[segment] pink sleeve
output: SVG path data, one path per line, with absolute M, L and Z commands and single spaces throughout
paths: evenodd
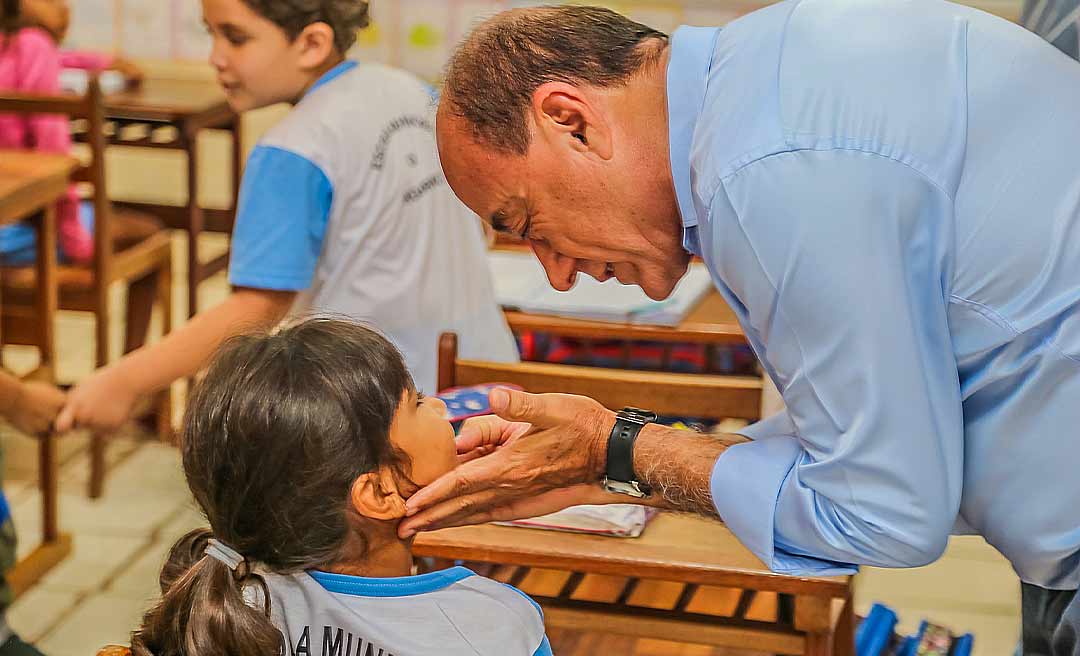
M 56 94 L 60 92 L 59 78 L 60 66 L 59 52 L 51 38 L 43 31 L 32 29 L 21 33 L 17 78 L 22 91 L 41 94 Z M 71 145 L 69 123 L 66 117 L 41 114 L 29 118 L 29 135 L 32 148 L 50 152 L 69 153 Z
M 61 68 L 67 68 L 88 70 L 95 71 L 102 71 L 107 69 L 113 65 L 115 57 L 110 54 L 91 51 L 81 51 L 69 50 L 60 52 L 60 64 Z

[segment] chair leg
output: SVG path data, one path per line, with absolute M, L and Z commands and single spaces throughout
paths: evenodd
M 166 335 L 172 330 L 173 314 L 173 307 L 172 262 L 170 256 L 162 268 L 157 272 L 156 279 L 157 285 L 156 296 L 161 309 L 162 325 L 162 336 Z M 176 442 L 172 424 L 172 394 L 171 385 L 160 392 L 156 403 L 157 413 L 157 433 L 162 441 L 170 443 Z
M 130 282 L 128 288 L 126 328 L 124 352 L 126 354 L 142 346 L 147 340 L 155 299 L 158 293 L 160 272 L 153 272 L 141 278 Z
M 88 488 L 88 498 L 97 499 L 101 497 L 103 492 L 106 463 L 105 457 L 106 437 L 95 432 L 90 438 L 90 472 Z M 108 302 L 107 289 L 99 289 L 97 295 L 96 322 L 97 366 L 101 367 L 108 363 L 109 345 L 109 323 L 110 316 Z

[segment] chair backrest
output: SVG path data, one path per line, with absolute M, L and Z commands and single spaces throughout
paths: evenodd
M 440 336 L 438 383 L 439 389 L 488 383 L 507 383 L 519 385 L 531 393 L 565 393 L 589 396 L 612 410 L 628 406 L 644 407 L 663 415 L 714 419 L 737 418 L 756 421 L 760 415 L 762 383 L 759 378 L 702 374 L 687 374 L 602 368 L 543 363 L 502 363 L 457 359 L 457 336 L 451 332 Z
M 131 650 L 127 647 L 114 645 L 110 645 L 97 650 L 97 656 L 131 656 Z
M 95 253 L 94 264 L 97 280 L 108 280 L 107 274 L 111 265 L 112 245 L 110 216 L 111 208 L 108 198 L 105 175 L 106 124 L 103 93 L 97 75 L 90 75 L 86 95 L 43 95 L 0 92 L 0 114 L 58 114 L 73 119 L 84 119 L 87 123 L 86 142 L 89 146 L 90 158 L 88 162 L 77 169 L 72 176 L 73 181 L 89 183 L 93 188 L 93 202 L 95 214 L 95 226 L 94 235 Z

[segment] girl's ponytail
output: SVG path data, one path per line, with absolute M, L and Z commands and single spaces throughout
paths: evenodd
M 162 597 L 159 603 L 145 614 L 142 627 L 132 635 L 132 656 L 176 656 L 196 654 L 218 654 L 224 656 L 276 656 L 281 653 L 282 637 L 270 618 L 268 593 L 261 577 L 252 572 L 246 559 L 234 571 L 223 562 L 205 554 L 208 543 L 213 536 L 208 528 L 190 531 L 174 545 L 161 572 Z
M 22 27 L 21 12 L 21 0 L 0 0 L 0 45 L 5 44 L 8 37 Z

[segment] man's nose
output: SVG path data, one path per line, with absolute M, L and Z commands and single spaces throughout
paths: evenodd
M 534 253 L 544 268 L 550 283 L 553 288 L 560 291 L 567 291 L 572 288 L 576 279 L 576 260 L 565 256 L 552 249 L 546 242 L 534 240 L 530 242 Z

